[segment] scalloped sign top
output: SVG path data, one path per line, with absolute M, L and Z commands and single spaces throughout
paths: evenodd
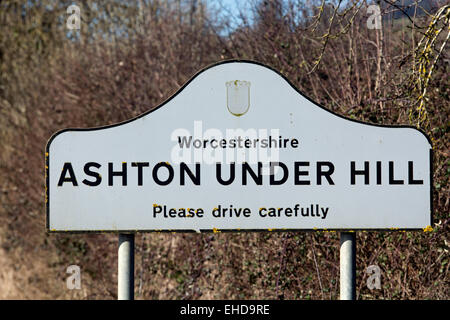
M 432 146 L 427 136 L 415 128 L 404 126 L 397 127 L 367 124 L 337 115 L 307 98 L 277 71 L 257 63 L 244 61 L 229 61 L 216 64 L 201 71 L 163 104 L 129 121 L 99 128 L 62 130 L 51 137 L 46 147 L 46 194 L 47 228 L 49 232 L 219 231 L 336 230 L 424 229 L 432 225 L 431 192 Z

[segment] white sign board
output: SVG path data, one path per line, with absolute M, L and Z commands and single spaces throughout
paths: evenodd
M 254 62 L 231 61 L 220 63 L 201 71 L 162 105 L 130 121 L 100 128 L 64 130 L 55 134 L 48 143 L 46 152 L 47 208 L 47 229 L 51 232 L 103 231 L 108 232 L 145 231 L 298 230 L 331 229 L 421 229 L 431 225 L 431 143 L 421 131 L 410 127 L 392 127 L 367 124 L 344 118 L 311 101 L 276 71 Z

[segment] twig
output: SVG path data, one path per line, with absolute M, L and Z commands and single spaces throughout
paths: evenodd
M 311 234 L 312 241 L 312 249 L 313 255 L 316 271 L 318 277 L 320 289 L 321 289 L 322 297 L 324 300 L 324 293 L 321 278 L 320 273 L 317 262 L 315 252 L 315 247 L 314 236 L 315 235 Z

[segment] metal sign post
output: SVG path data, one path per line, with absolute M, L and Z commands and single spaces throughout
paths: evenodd
M 119 234 L 118 259 L 118 300 L 134 300 L 134 243 L 135 238 L 134 234 L 124 234 Z
M 340 300 L 356 300 L 356 232 L 341 232 L 340 235 Z

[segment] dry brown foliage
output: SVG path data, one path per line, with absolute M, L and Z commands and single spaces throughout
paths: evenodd
M 92 1 L 79 1 L 82 8 L 82 28 L 80 33 L 68 33 L 65 27 L 67 1 L 25 5 L 18 1 L 0 1 L 0 265 L 1 298 L 96 299 L 116 299 L 117 239 L 116 235 L 49 235 L 45 233 L 44 186 L 44 151 L 47 140 L 55 131 L 68 127 L 88 127 L 111 124 L 131 118 L 158 105 L 173 93 L 198 70 L 214 62 L 227 59 L 249 59 L 261 62 L 281 71 L 292 83 L 314 100 L 342 115 L 373 123 L 418 125 L 428 132 L 434 143 L 434 184 L 433 201 L 435 224 L 433 232 L 362 232 L 357 234 L 357 296 L 364 299 L 448 299 L 449 163 L 449 66 L 448 45 L 441 53 L 428 80 L 426 96 L 418 98 L 414 85 L 418 75 L 414 68 L 418 62 L 430 67 L 419 55 L 421 41 L 436 11 L 401 19 L 385 19 L 381 30 L 367 29 L 366 1 L 333 1 L 335 6 L 312 0 L 309 7 L 301 1 L 253 1 L 253 21 L 247 13 L 223 15 L 224 9 L 215 10 L 201 1 L 129 1 L 127 6 L 121 6 L 120 1 L 94 6 Z M 330 232 L 304 233 L 289 233 L 140 234 L 136 235 L 136 294 L 138 299 L 337 299 L 339 295 L 339 234 Z M 66 290 L 66 267 L 72 264 L 80 265 L 82 273 L 82 290 Z M 370 291 L 366 286 L 366 268 L 374 263 L 382 269 L 382 289 Z M 438 20 L 444 31 L 434 41 L 430 51 L 433 56 L 444 42 L 449 19 Z M 399 9 L 384 1 L 383 14 Z M 419 103 L 425 102 L 426 120 Z M 437 1 L 437 6 L 443 8 L 445 3 Z

